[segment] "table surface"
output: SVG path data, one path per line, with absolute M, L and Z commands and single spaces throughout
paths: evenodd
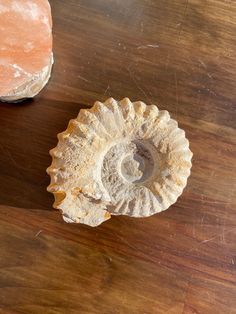
M 54 43 L 55 63 L 50 83 L 34 100 L 19 104 L 0 104 L 0 295 L 0 313 L 57 313 L 141 314 L 163 313 L 182 314 L 195 313 L 236 314 L 236 128 L 236 2 L 217 0 L 198 1 L 194 0 L 66 0 L 51 0 L 54 25 Z M 57 144 L 56 134 L 66 128 L 69 119 L 74 118 L 81 108 L 87 108 L 97 100 L 102 101 L 111 96 L 119 100 L 126 96 L 133 100 L 140 100 L 157 105 L 161 109 L 167 109 L 185 131 L 194 154 L 192 173 L 184 193 L 169 210 L 146 219 L 137 219 L 126 217 L 115 217 L 96 228 L 64 223 L 58 211 L 52 209 L 53 196 L 45 190 L 50 181 L 45 171 L 52 161 L 48 151 Z

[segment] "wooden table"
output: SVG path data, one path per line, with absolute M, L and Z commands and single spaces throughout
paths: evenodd
M 158 313 L 187 314 L 236 314 L 236 94 L 236 2 L 228 0 L 188 0 L 51 0 L 54 23 L 54 41 L 55 63 L 50 83 L 35 100 L 19 104 L 0 104 L 0 313 L 101 314 L 154 314 Z M 95 100 L 104 100 L 110 96 L 120 99 L 126 96 L 133 100 L 142 100 L 168 110 L 186 132 L 194 155 L 192 173 L 186 189 L 175 205 L 165 212 L 146 219 L 133 219 L 126 217 L 115 217 L 97 228 L 63 223 L 58 211 L 52 209 L 53 197 L 45 190 L 50 181 L 45 170 L 52 160 L 47 151 L 57 144 L 56 134 L 66 128 L 69 119 L 75 117 L 81 108 L 91 106 Z

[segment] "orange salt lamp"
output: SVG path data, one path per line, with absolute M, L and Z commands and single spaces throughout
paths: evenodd
M 50 6 L 48 0 L 0 0 L 0 101 L 15 102 L 27 98 L 33 97 L 39 93 L 49 80 L 53 62 L 52 47 L 52 22 Z

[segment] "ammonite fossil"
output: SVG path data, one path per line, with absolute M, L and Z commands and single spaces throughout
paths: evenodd
M 155 105 L 147 105 L 140 101 L 132 103 L 128 98 L 118 102 L 111 98 L 104 103 L 96 102 L 91 109 L 80 110 L 78 117 L 70 121 L 67 130 L 59 134 L 57 147 L 51 150 L 52 165 L 46 170 L 51 177 L 51 183 L 47 189 L 55 195 L 54 207 L 60 209 L 66 222 L 78 222 L 92 226 L 96 226 L 108 219 L 113 215 L 128 215 L 134 217 L 146 217 L 165 210 L 178 199 L 186 185 L 190 173 L 192 153 L 189 148 L 189 143 L 183 130 L 178 128 L 177 122 L 171 118 L 167 111 L 159 111 Z

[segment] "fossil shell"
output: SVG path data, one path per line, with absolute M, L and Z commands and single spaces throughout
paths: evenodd
M 67 130 L 59 134 L 57 147 L 51 150 L 52 165 L 46 170 L 51 177 L 51 183 L 47 189 L 55 195 L 54 207 L 60 209 L 66 222 L 79 222 L 92 226 L 96 226 L 110 218 L 110 215 L 127 215 L 135 217 L 146 217 L 165 210 L 178 199 L 186 185 L 190 173 L 192 153 L 189 148 L 189 143 L 183 130 L 179 129 L 176 121 L 171 119 L 167 111 L 159 111 L 155 105 L 147 105 L 140 101 L 132 103 L 127 97 L 119 102 L 111 98 L 104 103 L 96 102 L 91 109 L 81 110 L 77 118 L 70 121 Z

